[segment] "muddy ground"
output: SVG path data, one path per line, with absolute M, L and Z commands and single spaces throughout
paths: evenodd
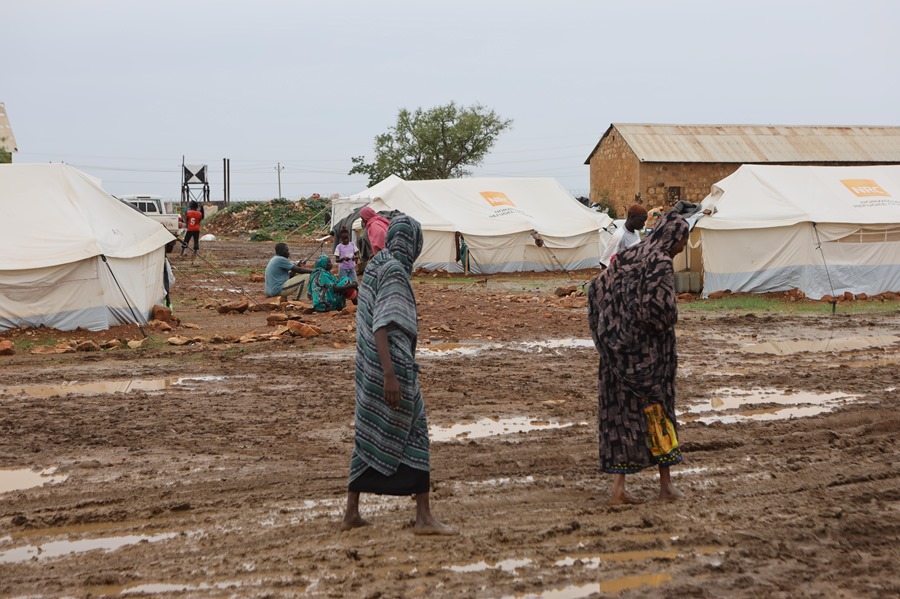
M 597 471 L 596 353 L 590 345 L 584 297 L 556 298 L 554 288 L 581 282 L 580 278 L 555 275 L 458 279 L 426 275 L 414 279 L 420 309 L 421 377 L 432 433 L 432 498 L 435 513 L 462 533 L 452 538 L 419 538 L 411 532 L 412 499 L 364 497 L 363 510 L 376 526 L 339 533 L 353 433 L 353 314 L 307 316 L 323 329 L 323 336 L 241 344 L 167 346 L 165 333 L 151 329 L 147 348 L 32 356 L 27 347 L 77 338 L 101 341 L 139 336 L 133 327 L 101 333 L 15 332 L 1 335 L 16 342 L 19 352 L 0 361 L 0 485 L 30 474 L 44 485 L 0 493 L 0 597 L 82 597 L 145 593 L 210 597 L 738 597 L 895 597 L 900 595 L 900 470 L 898 466 L 900 310 L 853 314 L 707 312 L 699 302 L 680 305 L 678 391 L 685 463 L 672 470 L 685 499 L 672 505 L 653 501 L 659 479 L 649 471 L 628 478 L 632 492 L 648 501 L 640 506 L 606 507 L 610 478 Z M 249 269 L 262 270 L 272 245 L 222 240 L 205 248 L 203 261 L 176 260 L 176 316 L 199 327 L 174 332 L 205 337 L 267 331 L 266 312 L 219 315 L 214 304 L 262 293 L 262 283 L 248 283 Z M 316 248 L 298 248 L 295 258 Z

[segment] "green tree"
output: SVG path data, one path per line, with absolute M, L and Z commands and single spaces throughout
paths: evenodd
M 375 160 L 370 163 L 365 162 L 365 156 L 358 156 L 351 159 L 354 165 L 348 174 L 366 174 L 369 178 L 369 185 L 373 185 L 393 174 L 407 180 L 441 179 L 462 177 L 469 174 L 468 167 L 478 166 L 489 152 L 500 133 L 511 127 L 513 120 L 503 119 L 493 111 L 479 104 L 461 108 L 452 102 L 446 105 L 424 110 L 420 108 L 413 113 L 404 108 L 399 111 L 396 124 L 385 133 L 375 137 Z
M 7 138 L 3 136 L 0 140 L 0 164 L 5 163 L 12 163 L 12 153 L 6 149 L 3 145 Z

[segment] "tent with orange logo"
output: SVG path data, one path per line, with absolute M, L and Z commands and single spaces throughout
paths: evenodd
M 702 251 L 704 295 L 723 290 L 735 292 L 768 292 L 798 288 L 812 299 L 849 293 L 873 295 L 887 291 L 900 291 L 900 166 L 789 166 L 743 165 L 734 173 L 714 185 L 711 193 L 703 202 L 703 208 L 715 208 L 715 213 L 700 219 L 696 226 Z
M 613 221 L 606 215 L 589 209 L 579 202 L 553 178 L 473 178 L 442 180 L 406 181 L 395 175 L 350 198 L 368 201 L 375 211 L 397 210 L 415 218 L 423 225 L 424 248 L 415 266 L 432 270 L 441 269 L 460 273 L 464 267 L 456 259 L 456 234 L 460 233 L 468 246 L 470 271 L 477 273 L 571 270 L 597 267 L 607 236 L 604 230 Z

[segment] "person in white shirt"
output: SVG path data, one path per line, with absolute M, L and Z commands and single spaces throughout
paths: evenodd
M 628 209 L 627 217 L 623 226 L 616 229 L 609 241 L 600 258 L 601 265 L 605 268 L 609 266 L 618 251 L 637 244 L 641 241 L 639 230 L 643 228 L 647 220 L 648 214 L 647 210 L 638 204 L 634 204 Z

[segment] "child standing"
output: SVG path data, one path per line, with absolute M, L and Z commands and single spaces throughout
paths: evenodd
M 334 253 L 338 267 L 338 281 L 346 276 L 355 283 L 357 282 L 356 261 L 358 258 L 358 250 L 355 245 L 351 240 L 350 232 L 345 228 L 342 228 L 340 232 L 340 242 L 336 247 Z

